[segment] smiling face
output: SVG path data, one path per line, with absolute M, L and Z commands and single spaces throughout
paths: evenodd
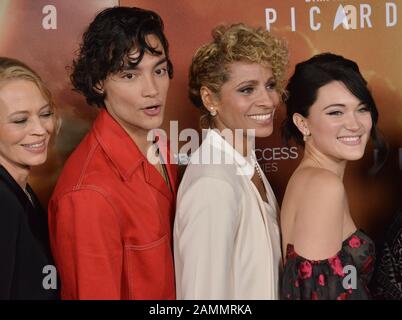
M 134 140 L 136 136 L 147 134 L 149 130 L 157 128 L 162 124 L 169 82 L 167 60 L 161 44 L 158 38 L 154 35 L 150 35 L 146 38 L 150 46 L 163 53 L 160 55 L 152 55 L 145 51 L 141 62 L 135 67 L 124 67 L 122 71 L 108 76 L 101 85 L 106 94 L 105 103 L 107 111 L 126 131 Z M 130 57 L 134 59 L 138 56 L 138 51 L 133 51 Z
M 299 130 L 305 134 L 307 130 L 311 134 L 306 141 L 306 147 L 309 145 L 323 154 L 328 156 L 336 160 L 356 160 L 362 157 L 368 140 L 370 136 L 370 131 L 372 127 L 372 118 L 369 109 L 345 87 L 343 83 L 338 81 L 334 81 L 319 88 L 316 102 L 309 108 L 309 116 L 303 120 L 304 124 L 298 123 Z
M 279 94 L 276 89 L 276 83 L 271 68 L 258 63 L 234 62 L 229 67 L 229 79 L 222 86 L 215 104 L 217 114 L 214 118 L 214 124 L 221 131 L 226 128 L 233 129 L 255 129 L 255 133 L 256 137 L 267 137 L 273 132 L 273 118 L 275 110 L 280 101 Z
M 19 170 L 42 164 L 46 161 L 48 143 L 54 128 L 53 110 L 36 85 L 31 81 L 19 79 L 7 80 L 0 83 L 0 164 L 4 166 L 12 175 Z

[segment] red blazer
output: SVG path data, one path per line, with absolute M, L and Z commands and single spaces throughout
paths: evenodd
M 49 222 L 51 246 L 61 281 L 61 294 L 63 299 L 175 299 L 174 272 L 172 249 L 172 226 L 174 217 L 177 186 L 176 173 L 176 166 L 166 165 L 168 173 L 173 189 L 172 193 L 160 174 L 146 159 L 132 140 L 119 124 L 103 109 L 93 124 L 92 128 L 67 161 L 61 174 L 49 204 Z

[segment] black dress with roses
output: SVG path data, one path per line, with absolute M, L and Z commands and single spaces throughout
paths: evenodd
M 295 251 L 293 245 L 287 244 L 286 261 L 284 268 L 281 292 L 281 299 L 290 300 L 363 300 L 370 299 L 370 294 L 368 288 L 368 284 L 371 278 L 373 272 L 375 259 L 375 247 L 373 241 L 365 234 L 360 230 L 358 230 L 349 237 L 343 241 L 341 250 L 337 254 L 330 258 L 323 260 L 312 261 L 299 256 Z

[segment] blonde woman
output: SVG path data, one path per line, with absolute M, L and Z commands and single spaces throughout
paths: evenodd
M 287 115 L 283 128 L 286 139 L 294 139 L 305 148 L 303 159 L 289 180 L 282 205 L 281 218 L 282 239 L 285 261 L 281 293 L 282 299 L 301 300 L 333 300 L 370 299 L 370 293 L 367 287 L 374 267 L 375 253 L 374 243 L 353 221 L 349 208 L 347 195 L 344 188 L 343 179 L 347 163 L 361 158 L 370 139 L 378 150 L 379 159 L 383 159 L 385 154 L 385 144 L 377 132 L 378 111 L 374 100 L 356 63 L 339 55 L 325 53 L 313 57 L 296 65 L 295 71 L 288 84 Z
M 10 58 L 0 57 L 0 262 L 0 299 L 54 299 L 58 297 L 58 291 L 54 289 L 46 289 L 43 284 L 45 274 L 42 272 L 54 264 L 50 251 L 48 236 L 47 217 L 28 181 L 31 168 L 42 164 L 46 161 L 49 141 L 55 126 L 54 107 L 50 93 L 37 73 L 21 62 Z
M 266 31 L 241 24 L 217 27 L 213 32 L 213 40 L 199 49 L 193 58 L 190 70 L 190 97 L 195 106 L 204 110 L 203 123 L 208 129 L 202 145 L 192 155 L 179 189 L 174 230 L 174 239 L 177 299 L 277 299 L 281 260 L 280 239 L 277 219 L 278 205 L 274 194 L 255 158 L 253 143 L 254 137 L 267 137 L 272 133 L 274 113 L 280 102 L 284 72 L 288 57 L 286 45 Z

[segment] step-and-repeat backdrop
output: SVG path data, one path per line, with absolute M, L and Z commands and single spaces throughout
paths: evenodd
M 27 63 L 39 72 L 51 88 L 62 115 L 63 123 L 61 131 L 52 144 L 48 163 L 34 171 L 31 182 L 45 205 L 65 160 L 89 128 L 96 114 L 96 110 L 86 105 L 84 99 L 72 90 L 69 81 L 69 67 L 77 49 L 82 32 L 97 12 L 106 7 L 116 5 L 141 7 L 157 11 L 163 18 L 170 43 L 172 60 L 175 68 L 175 76 L 171 83 L 166 117 L 163 128 L 168 131 L 172 121 L 178 121 L 179 129 L 192 128 L 197 129 L 200 115 L 187 98 L 187 74 L 192 55 L 201 44 L 210 40 L 211 29 L 218 24 L 242 22 L 267 29 L 288 41 L 291 61 L 289 75 L 293 70 L 295 64 L 321 52 L 334 52 L 356 61 L 368 81 L 378 106 L 380 115 L 379 126 L 391 148 L 385 165 L 379 173 L 373 176 L 368 175 L 368 170 L 373 163 L 373 149 L 369 147 L 363 159 L 349 164 L 345 179 L 352 215 L 357 223 L 375 237 L 380 236 L 397 208 L 401 207 L 402 181 L 402 0 L 247 0 L 188 0 L 87 0 L 83 1 L 1 0 L 0 5 L 0 55 L 16 57 Z M 274 133 L 270 138 L 257 141 L 257 154 L 279 200 L 282 199 L 288 179 L 302 157 L 303 150 L 293 145 L 289 147 L 285 146 L 280 137 L 280 127 L 284 114 L 283 107 L 277 113 Z

